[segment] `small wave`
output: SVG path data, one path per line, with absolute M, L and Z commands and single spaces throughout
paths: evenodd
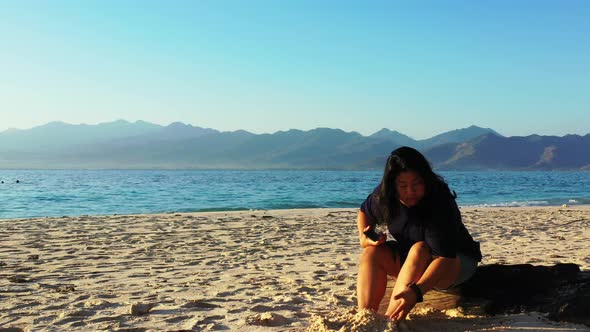
M 343 201 L 328 201 L 324 204 L 325 206 L 323 207 L 334 208 L 354 208 L 359 207 L 362 203 L 362 201 L 358 202 L 359 201 L 347 201 L 341 200 Z
M 268 210 L 269 209 L 281 209 L 279 210 L 286 209 L 304 209 L 321 208 L 322 206 L 312 203 L 277 203 L 275 204 L 269 204 Z
M 574 199 L 570 199 L 569 201 L 568 199 L 568 203 L 573 204 L 577 204 L 580 202 Z
M 250 208 L 242 207 L 214 207 L 212 208 L 192 209 L 179 209 L 178 212 L 188 212 L 186 213 L 195 212 L 211 212 L 232 211 L 246 211 L 251 210 Z
M 518 207 L 539 206 L 548 206 L 550 205 L 548 201 L 523 201 L 521 202 L 515 201 L 511 202 L 489 203 L 480 204 L 468 205 L 462 205 L 465 207 Z

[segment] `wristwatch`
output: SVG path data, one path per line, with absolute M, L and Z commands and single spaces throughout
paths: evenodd
M 408 284 L 407 287 L 411 289 L 415 292 L 416 296 L 416 303 L 424 302 L 423 301 L 423 294 L 421 290 L 418 285 L 414 282 L 412 282 Z

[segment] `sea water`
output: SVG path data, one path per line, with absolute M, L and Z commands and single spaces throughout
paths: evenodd
M 357 208 L 379 182 L 382 175 L 381 171 L 350 171 L 278 170 L 242 171 L 188 170 L 0 170 L 0 209 L 0 218 L 19 218 L 53 216 L 65 216 L 208 211 L 263 209 L 318 208 Z M 460 206 L 538 206 L 590 204 L 590 172 L 440 172 L 458 196 L 457 200 Z

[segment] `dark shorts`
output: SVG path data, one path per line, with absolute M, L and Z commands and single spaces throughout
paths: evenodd
M 402 255 L 400 247 L 397 241 L 393 241 L 389 240 L 391 241 L 387 241 L 382 245 L 389 247 L 395 257 L 397 257 L 401 258 L 400 267 L 404 263 L 407 256 L 407 253 L 403 254 Z

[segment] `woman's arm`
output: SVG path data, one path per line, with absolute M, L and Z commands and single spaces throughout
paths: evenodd
M 386 238 L 386 235 L 382 233 L 379 234 L 380 236 L 378 241 L 372 240 L 365 235 L 364 232 L 373 228 L 376 225 L 371 224 L 365 213 L 359 210 L 357 220 L 357 226 L 359 234 L 359 241 L 362 248 L 369 246 L 377 246 L 385 242 Z

